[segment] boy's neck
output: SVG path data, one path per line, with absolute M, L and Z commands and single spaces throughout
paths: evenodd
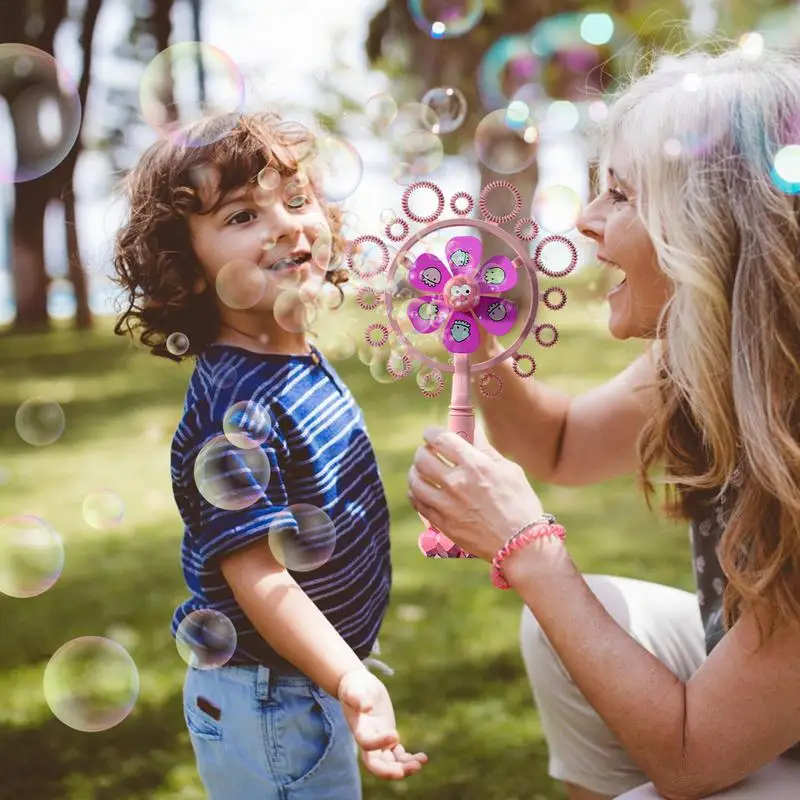
M 225 344 L 237 346 L 255 353 L 266 354 L 299 355 L 308 355 L 312 352 L 304 332 L 294 333 L 281 330 L 281 335 L 269 335 L 265 333 L 255 335 L 228 323 L 222 323 L 220 327 L 220 333 L 214 344 Z

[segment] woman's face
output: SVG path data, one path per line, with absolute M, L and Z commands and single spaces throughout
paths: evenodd
M 630 165 L 619 147 L 612 152 L 608 173 L 608 190 L 597 196 L 582 212 L 577 221 L 579 232 L 597 242 L 597 258 L 603 268 L 620 270 L 620 280 L 608 295 L 610 332 L 617 339 L 640 338 L 654 338 L 659 316 L 671 293 L 670 283 L 658 265 L 655 251 L 648 232 L 638 217 L 636 210 L 637 197 L 626 176 L 630 174 Z

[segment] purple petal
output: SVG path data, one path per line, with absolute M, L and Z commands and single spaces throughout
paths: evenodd
M 426 334 L 431 333 L 440 328 L 447 318 L 449 311 L 446 307 L 441 296 L 426 295 L 420 298 L 415 298 L 409 303 L 407 313 L 413 327 L 420 333 Z
M 474 275 L 480 265 L 482 253 L 482 243 L 477 237 L 469 236 L 459 236 L 451 239 L 447 242 L 445 249 L 448 266 L 454 275 L 461 274 Z
M 443 345 L 450 353 L 469 354 L 475 352 L 480 344 L 480 334 L 476 320 L 471 315 L 467 315 L 461 312 L 453 312 L 446 324 L 442 338 Z
M 474 310 L 475 315 L 483 327 L 491 334 L 497 336 L 502 336 L 508 333 L 513 327 L 517 319 L 518 312 L 515 303 L 502 298 L 489 297 L 483 296 L 479 301 Z
M 502 255 L 497 255 L 488 259 L 481 269 L 477 277 L 481 293 L 487 292 L 491 294 L 497 294 L 507 291 L 516 285 L 518 278 L 516 269 L 510 259 Z
M 408 278 L 409 282 L 417 289 L 424 292 L 442 292 L 445 284 L 452 276 L 440 259 L 431 253 L 423 253 L 416 259 L 414 264 L 409 271 Z

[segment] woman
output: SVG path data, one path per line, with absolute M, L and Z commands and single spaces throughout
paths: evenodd
M 598 261 L 621 272 L 626 280 L 609 294 L 610 330 L 615 338 L 648 340 L 648 350 L 608 383 L 573 399 L 538 382 L 515 380 L 508 360 L 498 367 L 506 389 L 481 407 L 493 448 L 480 435 L 474 447 L 442 429 L 427 431 L 409 474 L 410 497 L 416 509 L 466 550 L 490 562 L 514 533 L 542 517 L 541 503 L 524 476 L 560 485 L 583 486 L 637 470 L 648 502 L 654 490 L 647 473 L 656 465 L 666 467 L 667 511 L 690 521 L 698 595 L 637 580 L 579 574 L 554 525 L 529 529 L 495 560 L 498 585 L 510 585 L 525 602 L 521 633 L 523 656 L 550 751 L 550 775 L 565 782 L 569 798 L 700 798 L 747 780 L 719 797 L 800 797 L 800 762 L 790 758 L 800 738 L 800 482 L 800 198 L 775 170 L 775 157 L 785 146 L 800 143 L 800 64 L 777 51 L 754 57 L 737 48 L 718 54 L 678 58 L 632 84 L 615 102 L 603 124 L 600 169 L 604 191 L 582 212 L 577 229 L 598 244 Z M 492 342 L 480 357 L 500 352 Z

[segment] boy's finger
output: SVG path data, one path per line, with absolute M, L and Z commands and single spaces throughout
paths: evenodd
M 390 731 L 382 733 L 367 733 L 361 725 L 355 732 L 356 740 L 359 746 L 365 750 L 372 751 L 395 747 L 399 741 L 399 737 L 397 731 Z

